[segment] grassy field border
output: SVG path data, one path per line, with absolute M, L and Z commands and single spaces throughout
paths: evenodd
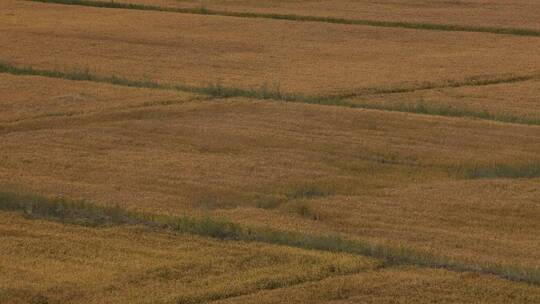
M 379 87 L 362 89 L 356 92 L 334 95 L 333 97 L 345 99 L 349 99 L 366 95 L 389 94 L 410 93 L 412 92 L 437 89 L 452 88 L 456 88 L 470 86 L 482 86 L 502 84 L 508 84 L 540 79 L 540 74 L 518 75 L 511 75 L 489 76 L 476 76 L 470 77 L 460 80 L 448 80 L 440 83 L 434 82 L 425 82 L 417 84 L 413 84 L 409 86 L 405 85 L 400 87 Z
M 475 166 L 463 169 L 463 176 L 468 179 L 478 179 L 501 178 L 540 178 L 540 164 L 531 162 L 532 163 L 510 164 L 495 164 L 488 166 Z
M 0 211 L 20 212 L 30 218 L 46 219 L 60 222 L 94 227 L 118 225 L 141 225 L 158 229 L 163 229 L 176 233 L 184 233 L 225 240 L 249 242 L 257 242 L 294 247 L 304 249 L 355 254 L 374 258 L 382 261 L 381 267 L 398 266 L 411 266 L 446 269 L 451 271 L 464 272 L 472 272 L 485 275 L 493 275 L 503 279 L 535 285 L 540 285 L 540 269 L 529 269 L 496 265 L 482 265 L 466 263 L 447 257 L 439 257 L 403 246 L 393 247 L 345 239 L 339 236 L 314 236 L 265 228 L 244 227 L 228 221 L 209 218 L 193 218 L 154 214 L 125 210 L 119 207 L 111 207 L 95 205 L 84 201 L 76 201 L 63 198 L 51 198 L 35 195 L 28 195 L 2 191 L 0 195 Z
M 410 113 L 429 115 L 448 117 L 465 118 L 472 118 L 491 121 L 495 121 L 505 123 L 521 124 L 526 125 L 540 125 L 540 118 L 531 118 L 521 117 L 509 114 L 495 114 L 485 111 L 481 111 L 460 107 L 454 107 L 447 105 L 432 104 L 422 101 L 418 101 L 414 103 L 404 103 L 383 105 L 378 103 L 353 103 L 351 107 L 356 108 L 376 110 L 395 112 Z
M 121 86 L 153 89 L 172 90 L 201 94 L 216 98 L 227 98 L 240 97 L 264 100 L 271 100 L 320 105 L 339 106 L 353 108 L 440 116 L 447 117 L 458 117 L 479 119 L 491 121 L 529 125 L 540 125 L 540 118 L 526 118 L 507 114 L 503 115 L 491 114 L 487 112 L 425 103 L 393 105 L 384 105 L 372 103 L 358 103 L 346 99 L 352 95 L 334 96 L 314 96 L 284 93 L 278 89 L 263 86 L 259 88 L 246 89 L 224 86 L 220 84 L 211 84 L 199 87 L 182 84 L 165 84 L 147 80 L 132 80 L 117 76 L 106 76 L 96 75 L 87 70 L 67 72 L 48 70 L 35 69 L 31 67 L 19 67 L 0 61 L 0 73 L 22 76 L 37 76 L 75 81 L 88 81 Z M 463 81 L 447 81 L 440 85 L 432 84 L 407 88 L 384 89 L 380 88 L 366 89 L 363 94 L 387 94 L 441 88 L 468 86 L 480 86 L 531 80 L 540 78 L 537 74 L 527 76 L 511 76 L 499 78 L 479 79 L 473 78 Z
M 102 76 L 93 74 L 88 70 L 65 72 L 53 70 L 49 70 L 35 69 L 31 67 L 19 67 L 12 65 L 0 60 L 0 73 L 3 73 L 20 76 L 37 76 L 75 81 L 87 81 L 129 87 L 169 90 L 203 94 L 218 98 L 243 97 L 262 99 L 270 99 L 286 101 L 295 101 L 303 98 L 311 100 L 317 97 L 305 97 L 300 95 L 284 94 L 278 90 L 262 87 L 258 89 L 246 89 L 227 87 L 220 84 L 211 84 L 201 87 L 192 86 L 181 84 L 165 84 L 147 80 L 142 81 L 138 80 L 131 80 L 117 76 Z
M 460 32 L 473 32 L 512 35 L 521 36 L 540 37 L 540 30 L 521 28 L 478 26 L 471 26 L 451 24 L 442 24 L 418 22 L 407 22 L 383 21 L 364 19 L 353 19 L 318 16 L 313 16 L 290 14 L 264 13 L 224 11 L 208 9 L 203 7 L 199 8 L 183 8 L 163 7 L 130 3 L 109 2 L 90 0 L 26 0 L 33 2 L 50 3 L 68 5 L 75 5 L 102 8 L 125 9 L 152 11 L 169 12 L 189 14 L 210 15 L 247 18 L 258 18 L 306 22 L 317 22 L 350 25 L 359 25 L 379 27 L 402 28 L 409 29 Z
M 32 218 L 41 218 L 74 224 L 96 227 L 111 225 L 144 225 L 150 227 L 226 240 L 269 243 L 306 249 L 357 254 L 380 259 L 387 265 L 407 265 L 444 269 L 493 275 L 514 281 L 540 285 L 540 270 L 504 267 L 495 265 L 468 265 L 452 259 L 436 257 L 404 247 L 396 248 L 347 240 L 337 236 L 312 236 L 278 230 L 243 227 L 231 222 L 206 218 L 201 219 L 148 214 L 124 210 L 118 207 L 102 207 L 85 202 L 5 192 L 0 192 L 0 210 L 21 212 Z M 353 104 L 344 100 L 358 95 L 350 95 L 321 97 L 286 94 L 276 90 L 262 88 L 249 90 L 218 85 L 209 85 L 205 87 L 196 87 L 179 84 L 171 85 L 161 84 L 156 82 L 131 80 L 115 76 L 100 76 L 92 74 L 88 71 L 74 72 L 66 72 L 20 68 L 0 62 L 0 72 L 16 75 L 30 75 L 66 79 L 76 81 L 90 81 L 130 87 L 177 90 L 204 94 L 221 98 L 242 97 L 339 106 L 455 117 L 470 117 L 512 123 L 540 125 L 540 120 L 532 120 L 511 116 L 500 116 L 469 110 L 457 110 L 425 105 L 382 106 L 373 104 Z M 429 30 L 475 32 L 540 37 L 540 31 L 527 29 L 509 28 L 479 27 L 421 23 L 392 22 L 295 15 L 265 14 L 218 11 L 203 9 L 182 9 L 86 0 L 27 0 L 35 2 L 90 6 L 95 7 L 159 11 L 208 15 L 217 15 L 224 16 L 349 24 Z M 540 167 L 515 168 L 506 166 L 498 166 L 491 169 L 477 168 L 468 172 L 470 178 L 509 177 L 540 177 Z M 516 76 L 503 79 L 474 82 L 450 82 L 446 87 L 453 87 L 517 82 L 533 79 L 526 76 Z M 419 88 L 379 90 L 375 93 L 398 93 L 437 88 L 440 87 L 430 85 Z

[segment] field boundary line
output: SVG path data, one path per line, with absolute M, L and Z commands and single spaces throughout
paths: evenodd
M 305 22 L 314 22 L 338 24 L 349 25 L 358 25 L 378 27 L 397 28 L 457 32 L 472 32 L 498 34 L 521 36 L 540 37 L 540 30 L 521 28 L 504 27 L 482 26 L 472 26 L 452 24 L 444 24 L 417 22 L 382 21 L 366 19 L 351 19 L 334 17 L 314 16 L 290 14 L 264 13 L 229 11 L 215 10 L 204 8 L 184 8 L 164 7 L 148 5 L 129 3 L 108 2 L 91 0 L 27 0 L 25 1 L 35 2 L 83 6 L 101 8 L 124 9 L 166 12 L 218 16 L 248 18 L 256 18 Z
M 277 230 L 270 228 L 258 228 L 246 226 L 242 226 L 232 222 L 208 217 L 204 218 L 183 217 L 155 214 L 126 210 L 116 206 L 111 207 L 92 204 L 85 201 L 77 201 L 64 198 L 50 198 L 34 195 L 27 195 L 11 192 L 0 192 L 0 211 L 20 212 L 30 218 L 44 219 L 93 227 L 127 225 L 141 225 L 152 228 L 166 230 L 175 233 L 184 233 L 225 240 L 248 242 L 256 242 L 286 246 L 310 250 L 315 250 L 353 254 L 374 258 L 381 261 L 381 267 L 398 266 L 406 265 L 420 267 L 445 269 L 457 272 L 472 272 L 485 275 L 491 275 L 511 281 L 540 285 L 540 268 L 533 269 L 484 263 L 478 264 L 462 262 L 450 257 L 436 256 L 430 253 L 416 250 L 403 246 L 389 246 L 345 239 L 338 235 L 315 236 L 294 232 Z
M 355 92 L 332 95 L 327 96 L 330 97 L 348 99 L 369 95 L 381 95 L 407 93 L 430 90 L 452 88 L 469 87 L 484 86 L 502 84 L 509 84 L 540 79 L 540 73 L 533 73 L 525 75 L 506 75 L 484 76 L 474 76 L 459 80 L 449 80 L 438 82 L 431 82 L 427 81 L 420 83 L 413 84 L 396 87 L 376 87 L 360 89 Z
M 192 304 L 213 303 L 220 301 L 228 300 L 252 295 L 256 294 L 260 292 L 266 292 L 285 289 L 292 288 L 306 284 L 310 284 L 319 282 L 324 281 L 330 279 L 350 276 L 354 275 L 358 275 L 374 271 L 378 271 L 388 267 L 384 265 L 370 269 L 360 269 L 353 271 L 339 273 L 322 276 L 315 278 L 303 280 L 298 279 L 298 280 L 291 282 L 285 284 L 273 285 L 256 289 L 249 290 L 245 292 L 232 293 L 228 295 L 224 295 L 220 297 L 212 297 L 209 299 L 202 297 L 199 299 L 190 300 L 186 303 Z M 174 303 L 181 304 L 185 302 L 181 299 L 176 299 Z
M 103 76 L 90 73 L 89 70 L 69 72 L 35 69 L 31 67 L 19 67 L 0 61 L 0 73 L 22 76 L 37 76 L 70 80 L 75 81 L 87 81 L 129 87 L 180 91 L 205 95 L 215 98 L 230 98 L 241 97 L 262 100 L 270 100 L 310 104 L 347 107 L 351 108 L 430 115 L 436 116 L 472 118 L 503 123 L 510 123 L 526 125 L 540 125 L 540 118 L 526 118 L 507 114 L 503 115 L 468 109 L 454 108 L 450 106 L 424 104 L 385 105 L 373 103 L 357 103 L 346 99 L 373 94 L 390 94 L 440 88 L 453 88 L 471 86 L 482 86 L 495 84 L 510 83 L 540 79 L 540 75 L 511 76 L 499 78 L 470 78 L 460 81 L 449 80 L 441 84 L 427 83 L 407 88 L 368 88 L 363 90 L 364 93 L 319 96 L 285 93 L 278 89 L 274 89 L 263 86 L 259 88 L 252 88 L 248 89 L 224 86 L 220 84 L 211 84 L 204 86 L 194 86 L 182 84 L 167 84 L 144 80 L 132 80 L 117 76 Z

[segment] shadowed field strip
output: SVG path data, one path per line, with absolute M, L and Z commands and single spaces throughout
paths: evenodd
M 540 37 L 540 30 L 516 28 L 477 26 L 426 23 L 412 22 L 402 22 L 384 21 L 360 19 L 351 19 L 330 17 L 308 16 L 289 14 L 263 13 L 221 11 L 203 8 L 186 8 L 164 7 L 132 3 L 84 0 L 28 0 L 28 1 L 69 5 L 77 5 L 104 8 L 127 9 L 153 11 L 171 12 L 193 14 L 222 16 L 248 18 L 259 18 L 283 20 L 310 22 L 318 22 L 338 24 L 398 28 L 426 30 L 461 32 L 474 32 L 536 37 Z
M 528 283 L 536 285 L 540 285 L 540 273 L 538 269 L 513 268 L 505 267 L 468 265 L 452 259 L 447 259 L 433 256 L 404 247 L 394 248 L 346 240 L 339 237 L 319 237 L 269 229 L 248 228 L 224 221 L 217 221 L 210 219 L 179 218 L 168 216 L 163 216 L 125 211 L 119 208 L 100 207 L 83 202 L 73 202 L 62 199 L 51 199 L 35 196 L 20 195 L 12 193 L 0 192 L 0 210 L 22 212 L 30 217 L 41 218 L 88 226 L 133 225 L 143 225 L 154 228 L 161 228 L 175 232 L 192 234 L 216 238 L 248 242 L 258 242 L 295 247 L 305 249 L 353 254 L 380 259 L 385 266 L 408 265 L 433 268 L 442 268 L 454 271 L 465 272 L 475 272 L 481 274 L 494 275 L 508 280 Z
M 131 80 L 116 76 L 102 76 L 93 74 L 88 71 L 80 72 L 63 72 L 51 70 L 40 70 L 27 67 L 19 67 L 0 61 L 0 73 L 22 76 L 36 76 L 77 81 L 85 81 L 129 87 L 148 89 L 171 90 L 195 94 L 201 94 L 216 98 L 243 97 L 312 104 L 340 106 L 353 108 L 403 112 L 454 117 L 466 117 L 521 124 L 540 125 L 540 109 L 536 110 L 538 103 L 534 102 L 529 104 L 527 108 L 513 115 L 507 111 L 491 111 L 489 101 L 483 103 L 481 109 L 468 106 L 466 101 L 457 106 L 452 103 L 421 102 L 417 101 L 404 103 L 400 98 L 399 102 L 388 102 L 384 99 L 380 100 L 382 96 L 393 95 L 438 89 L 489 86 L 499 84 L 511 84 L 540 79 L 539 75 L 473 78 L 460 81 L 446 81 L 438 84 L 434 83 L 406 86 L 401 86 L 394 88 L 374 88 L 366 89 L 361 92 L 336 96 L 315 96 L 288 94 L 267 88 L 252 89 L 248 90 L 239 88 L 227 87 L 217 84 L 204 87 L 197 87 L 180 84 L 161 84 L 156 82 Z M 507 100 L 507 104 L 516 106 L 516 100 Z M 64 114 L 76 114 L 81 112 L 73 111 Z M 173 92 L 168 95 L 173 97 Z M 192 97 L 196 99 L 201 97 Z

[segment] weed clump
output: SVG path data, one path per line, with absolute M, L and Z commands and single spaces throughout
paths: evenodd
M 74 201 L 63 198 L 50 198 L 34 195 L 23 195 L 7 192 L 0 192 L 0 210 L 7 211 L 21 211 L 27 216 L 31 218 L 41 218 L 52 219 L 64 222 L 88 226 L 102 226 L 114 224 L 135 224 L 139 222 L 128 213 L 117 206 L 107 207 L 98 206 L 82 201 Z

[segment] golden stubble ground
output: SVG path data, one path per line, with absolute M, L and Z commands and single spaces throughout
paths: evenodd
M 244 244 L 236 242 L 217 241 L 198 237 L 162 233 L 141 227 L 107 228 L 100 229 L 66 225 L 46 221 L 26 219 L 19 215 L 0 212 L 0 235 L 2 239 L 0 246 L 0 303 L 206 303 L 210 301 L 249 294 L 261 289 L 275 289 L 336 276 L 364 272 L 375 269 L 379 263 L 374 260 L 362 257 L 302 250 L 261 244 Z
M 343 234 L 348 238 L 395 245 L 407 245 L 425 251 L 479 265 L 490 264 L 534 269 L 538 264 L 540 244 L 535 233 L 538 229 L 538 179 L 469 180 L 462 174 L 473 168 L 516 167 L 539 164 L 540 138 L 539 127 L 475 120 L 346 108 L 244 99 L 195 100 L 169 104 L 160 103 L 134 107 L 120 101 L 121 107 L 111 107 L 106 111 L 90 111 L 101 104 L 99 98 L 86 100 L 87 111 L 79 114 L 43 116 L 39 107 L 19 115 L 36 118 L 1 124 L 0 183 L 3 189 L 83 199 L 102 204 L 117 204 L 125 208 L 180 215 L 214 215 L 252 226 L 265 226 L 311 234 Z M 78 85 L 84 92 L 90 84 L 61 80 L 50 80 L 49 87 L 72 85 L 71 94 L 79 95 Z M 108 93 L 124 96 L 138 90 L 116 88 Z M 21 108 L 31 109 L 35 98 L 20 99 Z M 141 104 L 135 97 L 133 105 Z M 44 98 L 43 103 L 55 102 Z
M 350 0 L 319 1 L 313 0 L 296 1 L 292 0 L 243 0 L 239 1 L 223 0 L 118 0 L 114 2 L 127 3 L 133 3 L 165 7 L 196 8 L 203 8 L 226 11 L 289 14 L 356 19 L 363 19 L 384 21 L 466 25 L 472 26 L 509 27 L 540 29 L 540 22 L 538 18 L 540 14 L 540 4 L 533 0 L 512 1 L 496 0 L 451 1 L 441 0 L 432 1 L 426 0 L 408 0 L 390 1 Z
M 368 87 L 393 86 L 426 81 L 436 82 L 478 76 L 508 74 L 537 74 L 540 70 L 539 57 L 540 39 L 493 34 L 428 31 L 318 23 L 225 17 L 130 10 L 121 10 L 47 4 L 8 0 L 1 3 L 2 11 L 0 45 L 1 59 L 16 65 L 65 71 L 86 70 L 102 75 L 115 75 L 131 79 L 160 81 L 166 83 L 182 83 L 198 86 L 217 84 L 246 88 L 262 88 L 295 93 L 314 94 L 351 92 Z
M 303 199 L 289 202 L 288 211 L 312 221 L 309 225 L 322 234 L 330 231 L 373 243 L 383 243 L 395 246 L 406 245 L 440 256 L 445 256 L 474 265 L 494 265 L 538 269 L 540 241 L 536 234 L 540 227 L 538 220 L 540 215 L 539 200 L 540 194 L 539 187 L 540 179 L 526 180 L 491 180 L 443 182 L 433 182 L 382 190 L 372 194 L 353 196 L 331 196 L 323 198 Z M 222 212 L 237 221 L 253 225 L 259 222 L 276 223 L 275 226 L 295 230 L 306 231 L 307 224 L 300 228 L 298 223 L 288 222 L 273 214 L 269 216 L 257 210 L 246 211 L 250 216 L 229 210 Z
M 208 98 L 194 94 L 168 90 L 155 90 L 140 88 L 129 88 L 90 82 L 77 82 L 41 77 L 24 77 L 5 74 L 0 74 L 0 87 L 1 97 L 0 104 L 0 123 L 7 124 L 57 116 L 57 117 L 95 113 L 100 113 L 104 115 L 111 110 L 120 110 L 126 108 L 141 108 L 159 105 L 167 105 Z
M 380 269 L 378 261 L 364 257 L 310 251 L 260 244 L 248 244 L 226 241 L 218 241 L 197 237 L 164 233 L 140 227 L 87 228 L 25 218 L 18 214 L 0 213 L 0 235 L 2 239 L 0 246 L 0 284 L 0 302 L 8 304 L 23 303 L 201 303 L 349 303 L 430 303 L 440 303 L 533 303 L 540 299 L 540 290 L 536 287 L 510 282 L 489 276 L 427 269 L 393 267 Z
M 260 292 L 252 295 L 218 301 L 214 303 L 277 303 L 324 303 L 343 304 L 362 303 L 385 304 L 402 303 L 406 304 L 421 303 L 483 303 L 487 304 L 500 303 L 533 303 L 539 301 L 539 290 L 535 287 L 502 281 L 491 277 L 479 276 L 470 273 L 458 274 L 441 270 L 410 268 L 397 268 L 330 279 L 279 290 Z
M 58 196 L 156 213 L 225 218 L 241 225 L 263 227 L 314 235 L 339 235 L 343 238 L 408 248 L 446 258 L 472 269 L 498 266 L 505 270 L 539 271 L 540 178 L 501 178 L 496 174 L 518 172 L 540 165 L 540 127 L 481 120 L 241 98 L 220 99 L 169 90 L 131 88 L 87 82 L 2 74 L 0 78 L 0 190 Z M 41 4 L 8 0 L 0 4 L 0 59 L 21 66 L 68 71 L 90 71 L 99 75 L 201 86 L 218 83 L 247 88 L 281 88 L 292 93 L 370 92 L 364 88 L 398 88 L 477 76 L 492 78 L 539 73 L 538 39 L 489 34 L 440 32 L 126 10 L 117 10 Z M 215 240 L 136 227 L 85 228 L 32 219 L 4 212 L 0 213 L 0 303 L 127 303 L 132 302 L 201 303 L 213 300 L 244 303 L 534 303 L 539 301 L 539 287 L 474 273 L 461 273 L 425 268 L 379 268 L 373 259 L 268 245 Z M 419 102 L 532 119 L 538 118 L 537 80 L 518 83 L 416 91 L 409 93 L 358 96 L 349 102 L 389 105 Z M 520 21 L 514 17 L 522 9 L 534 14 L 534 2 L 497 2 L 396 2 L 379 4 L 363 2 L 254 2 L 217 3 L 209 8 L 253 8 L 268 5 L 294 13 L 294 6 L 306 5 L 315 15 L 327 5 L 336 5 L 336 14 L 350 4 L 350 15 L 363 3 L 367 12 L 390 6 L 385 14 L 433 13 L 434 5 L 441 9 L 432 17 L 449 21 L 468 4 L 470 15 L 483 14 L 482 24 L 487 25 L 507 7 L 512 7 L 496 25 L 531 24 L 524 12 Z M 496 173 L 483 179 L 471 179 L 468 173 L 477 169 Z M 201 5 L 187 1 L 180 5 Z

